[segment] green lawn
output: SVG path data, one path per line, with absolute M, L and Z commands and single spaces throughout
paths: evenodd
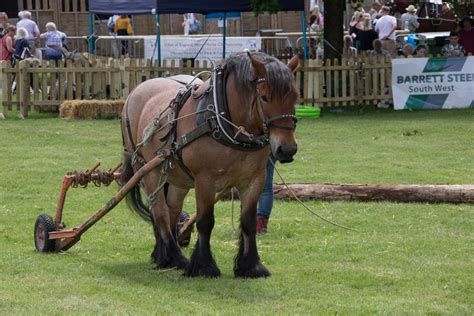
M 86 169 L 100 160 L 105 168 L 113 167 L 120 160 L 121 142 L 118 120 L 86 121 L 66 121 L 49 114 L 32 113 L 26 121 L 15 119 L 15 111 L 0 123 L 0 315 L 33 314 L 265 314 L 474 314 L 474 205 L 332 202 L 309 202 L 309 206 L 325 217 L 358 230 L 349 232 L 319 221 L 296 203 L 276 202 L 267 235 L 258 237 L 259 250 L 263 261 L 273 274 L 268 280 L 235 280 L 232 272 L 233 258 L 237 249 L 238 203 L 232 218 L 231 202 L 220 202 L 216 209 L 216 225 L 212 240 L 214 255 L 222 273 L 219 279 L 185 279 L 178 271 L 155 271 L 149 259 L 154 240 L 151 228 L 121 204 L 82 237 L 81 241 L 66 253 L 43 255 L 34 250 L 33 228 L 36 217 L 42 213 L 54 214 L 59 187 L 66 172 Z M 474 110 L 409 112 L 373 111 L 362 114 L 350 111 L 339 113 L 323 112 L 321 120 L 300 120 L 298 128 L 299 151 L 293 164 L 278 166 L 286 181 L 292 183 L 355 183 L 474 184 Z M 67 198 L 64 219 L 68 227 L 80 224 L 114 195 L 116 185 L 105 188 L 71 189 Z M 194 202 L 191 194 L 186 200 L 185 210 L 194 211 Z M 184 251 L 189 256 L 191 247 Z

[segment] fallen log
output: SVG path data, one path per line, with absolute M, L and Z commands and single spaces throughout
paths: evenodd
M 293 191 L 298 198 L 304 201 L 311 200 L 321 200 L 332 201 L 341 200 L 348 201 L 352 200 L 357 201 L 381 201 L 404 202 L 450 203 L 474 203 L 474 185 L 377 185 L 365 184 L 361 185 L 349 184 L 288 184 L 289 188 Z M 273 187 L 276 199 L 287 200 L 294 200 L 293 194 L 282 184 L 274 184 Z
M 399 202 L 438 203 L 474 203 L 474 185 L 396 185 L 342 184 L 288 184 L 288 188 L 285 184 L 273 184 L 274 198 L 281 200 L 295 200 L 294 195 L 303 201 L 314 200 L 337 201 L 384 201 Z M 221 192 L 216 195 L 216 201 L 221 199 L 226 200 L 235 199 L 239 198 L 238 192 L 235 188 L 230 192 Z M 195 212 L 185 224 L 179 229 L 179 234 L 183 234 L 187 230 L 191 228 L 197 218 Z

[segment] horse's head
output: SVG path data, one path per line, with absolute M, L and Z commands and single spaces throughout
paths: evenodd
M 297 144 L 294 131 L 296 127 L 295 105 L 298 97 L 298 92 L 295 85 L 293 72 L 299 63 L 299 57 L 296 55 L 291 59 L 288 65 L 285 65 L 275 58 L 266 56 L 264 63 L 255 56 L 248 53 L 253 70 L 254 77 L 253 82 L 255 87 L 256 105 L 260 120 L 262 121 L 264 132 L 268 133 L 270 141 L 271 150 L 274 157 L 282 163 L 292 162 L 297 149 Z

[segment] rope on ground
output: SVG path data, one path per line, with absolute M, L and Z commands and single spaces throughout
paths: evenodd
M 353 231 L 358 231 L 356 230 L 330 220 L 317 213 L 312 210 L 302 201 L 297 196 L 293 190 L 289 187 L 276 167 L 275 163 L 274 162 L 270 160 L 274 168 L 281 180 L 284 185 L 289 191 L 296 200 L 309 212 L 313 215 L 326 222 L 332 225 L 348 230 Z

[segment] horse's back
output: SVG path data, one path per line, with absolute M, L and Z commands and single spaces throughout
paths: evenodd
M 170 100 L 183 85 L 181 83 L 165 78 L 156 78 L 154 79 L 148 80 L 138 85 L 127 98 L 126 105 L 124 108 L 124 114 L 128 114 L 131 121 L 139 115 L 149 103 L 153 103 L 157 108 L 161 108 L 168 98 Z
M 138 85 L 127 98 L 122 115 L 122 129 L 129 128 L 134 138 L 133 143 L 137 142 L 137 138 L 141 136 L 141 132 L 156 117 L 167 108 L 180 89 L 184 88 L 186 84 L 190 82 L 194 77 L 186 75 L 180 75 L 167 78 L 157 78 L 148 80 Z M 196 83 L 202 83 L 198 78 Z

